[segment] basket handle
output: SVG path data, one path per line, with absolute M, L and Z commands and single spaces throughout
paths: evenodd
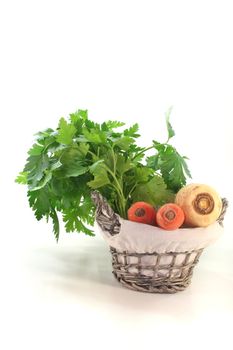
M 228 208 L 228 204 L 229 204 L 227 199 L 226 198 L 222 198 L 222 210 L 220 215 L 218 219 L 217 220 L 221 226 L 223 226 L 223 222 L 227 208 Z
M 114 235 L 119 234 L 121 225 L 120 220 L 120 216 L 113 211 L 113 210 L 107 202 L 107 200 L 101 195 L 99 191 L 92 191 L 91 193 L 91 197 L 93 201 L 96 206 L 95 218 L 102 230 L 107 231 L 113 236 Z

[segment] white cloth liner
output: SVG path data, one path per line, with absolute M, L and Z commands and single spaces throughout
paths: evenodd
M 129 253 L 166 253 L 173 252 L 182 253 L 204 248 L 215 242 L 223 233 L 223 229 L 218 222 L 204 228 L 184 228 L 171 231 L 167 231 L 153 226 L 133 222 L 120 218 L 121 228 L 119 234 L 111 236 L 109 232 L 103 231 L 96 221 L 94 226 L 102 235 L 108 245 L 116 249 L 121 252 L 127 251 Z M 196 258 L 197 252 L 193 252 L 185 262 L 186 254 L 178 254 L 175 259 L 175 263 L 171 270 L 169 265 L 172 261 L 172 255 L 166 255 L 160 256 L 159 268 L 155 270 L 151 267 L 155 266 L 158 258 L 157 254 L 151 255 L 145 255 L 141 257 L 141 266 L 140 273 L 145 276 L 152 278 L 164 279 L 169 278 L 180 278 L 182 273 L 188 273 L 190 264 L 187 267 L 179 268 L 183 262 L 192 264 Z M 123 264 L 121 268 L 127 264 L 127 272 L 135 276 L 139 273 L 138 258 L 134 256 L 125 256 L 118 256 L 118 262 Z
M 130 253 L 151 253 L 155 252 L 159 253 L 174 252 L 184 252 L 204 248 L 215 242 L 223 233 L 223 227 L 221 227 L 217 221 L 208 227 L 190 228 L 182 228 L 171 231 L 164 230 L 150 225 L 133 222 L 120 218 L 121 227 L 119 233 L 111 237 L 110 233 L 101 229 L 97 222 L 95 222 L 95 227 L 102 235 L 108 245 L 120 251 L 127 251 Z

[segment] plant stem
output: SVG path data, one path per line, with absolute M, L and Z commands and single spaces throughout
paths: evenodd
M 139 184 L 135 184 L 130 191 L 127 196 L 126 200 L 128 200 L 130 196 L 133 192 L 137 186 Z
M 118 193 L 119 197 L 119 203 L 121 210 L 120 216 L 121 215 L 124 219 L 126 216 L 126 209 L 125 211 L 126 203 L 126 199 L 125 199 L 123 191 L 121 186 L 116 176 L 109 167 L 105 165 L 106 170 L 110 173 L 114 180 L 115 184 L 116 185 L 112 184 L 114 186 Z
M 112 157 L 113 163 L 113 171 L 115 175 L 116 173 L 116 161 L 114 151 L 112 147 L 111 148 Z
M 86 152 L 92 155 L 92 156 L 96 157 L 96 154 L 89 150 Z
M 153 144 L 152 146 L 146 148 L 135 155 L 132 160 L 134 160 L 137 156 L 142 154 L 147 151 L 153 148 L 154 148 Z

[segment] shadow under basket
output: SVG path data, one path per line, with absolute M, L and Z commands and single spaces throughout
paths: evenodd
M 199 249 L 186 252 L 146 253 L 134 253 L 126 251 L 119 251 L 115 248 L 110 246 L 110 251 L 112 258 L 112 262 L 113 274 L 118 281 L 124 286 L 136 291 L 156 293 L 175 293 L 183 290 L 188 287 L 191 282 L 194 268 L 198 261 L 204 249 Z M 119 234 L 121 225 L 119 220 L 119 216 L 113 211 L 107 202 L 97 190 L 92 193 L 92 198 L 96 206 L 96 221 L 103 231 L 107 231 L 112 236 Z M 221 226 L 224 218 L 228 203 L 227 199 L 222 198 L 223 208 L 218 221 Z

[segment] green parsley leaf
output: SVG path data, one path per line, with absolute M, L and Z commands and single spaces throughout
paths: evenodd
M 84 165 L 83 161 L 77 160 L 76 161 L 74 160 L 71 165 L 70 163 L 65 174 L 66 177 L 74 177 L 79 176 L 84 174 L 88 171 L 88 167 Z
M 116 158 L 116 170 L 120 176 L 126 172 L 134 167 L 134 164 L 129 160 L 131 159 L 125 159 L 125 157 L 120 154 L 118 154 Z
M 46 139 L 47 139 L 55 133 L 53 129 L 49 128 L 46 129 L 35 134 L 37 142 L 40 143 L 44 141 Z
M 158 154 L 151 156 L 147 158 L 147 166 L 155 170 L 155 171 L 159 169 L 159 154 Z
M 136 138 L 140 136 L 137 132 L 138 132 L 139 128 L 139 127 L 138 123 L 136 123 L 128 129 L 124 130 L 124 135 L 127 136 L 133 137 Z
M 52 172 L 50 170 L 46 170 L 43 177 L 40 181 L 37 181 L 37 183 L 33 182 L 32 183 L 31 185 L 30 183 L 28 187 L 30 191 L 34 191 L 38 190 L 42 188 L 51 180 L 52 176 Z
M 89 147 L 89 146 L 85 144 L 81 144 L 79 145 L 74 145 L 67 148 L 62 152 L 60 159 L 62 166 L 59 170 L 59 175 L 64 177 L 79 176 L 86 173 L 88 170 L 88 168 L 85 163 L 85 157 L 88 151 Z
M 65 223 L 65 227 L 67 232 L 72 232 L 76 231 L 79 232 L 83 232 L 88 235 L 90 236 L 94 236 L 94 235 L 93 231 L 87 228 L 79 217 L 83 214 L 80 213 L 84 211 L 82 211 L 80 207 L 75 207 L 69 210 L 64 210 L 63 213 L 63 220 Z
M 52 217 L 53 225 L 53 232 L 55 237 L 57 241 L 58 242 L 60 230 L 58 217 L 55 209 L 53 208 L 52 207 L 50 214 L 51 219 Z
M 191 178 L 191 174 L 185 161 L 185 158 L 180 155 L 174 147 L 170 145 L 166 145 L 165 147 L 161 147 L 158 143 L 155 147 L 159 150 L 158 161 L 158 166 L 160 170 L 165 182 L 169 188 L 176 192 L 182 187 L 186 184 L 186 175 Z
M 142 184 L 138 185 L 134 192 L 133 191 L 132 196 L 133 202 L 142 201 L 144 201 L 154 206 L 160 206 L 166 203 L 175 201 L 174 200 L 174 193 L 168 189 L 167 189 L 166 185 L 163 180 L 162 177 L 158 176 L 154 176 L 150 181 L 144 184 Z
M 43 152 L 44 148 L 44 146 L 37 144 L 33 144 L 32 148 L 28 151 L 28 154 L 32 156 L 36 156 L 41 154 Z
M 105 143 L 107 139 L 105 133 L 101 131 L 97 131 L 96 129 L 91 129 L 90 131 L 86 129 L 83 129 L 83 135 L 85 136 L 86 140 L 92 143 L 98 144 Z
M 16 183 L 21 184 L 27 184 L 27 174 L 29 173 L 25 172 L 20 172 L 16 179 L 15 180 Z
M 90 172 L 94 175 L 94 180 L 88 182 L 87 184 L 90 188 L 94 189 L 98 189 L 99 188 L 107 185 L 110 184 L 110 179 L 109 179 L 107 171 L 105 167 L 104 168 L 103 160 L 100 160 L 95 163 L 89 168 Z
M 73 138 L 76 132 L 76 129 L 74 125 L 72 124 L 68 124 L 66 120 L 63 118 L 61 118 L 59 122 L 58 130 L 58 134 L 56 137 L 57 142 L 67 145 L 71 144 L 73 142 Z
M 139 183 L 146 183 L 149 179 L 152 174 L 153 176 L 153 170 L 144 166 L 140 166 L 142 167 L 136 167 L 135 170 L 134 177 L 136 182 Z
M 121 127 L 125 125 L 125 123 L 117 121 L 113 121 L 109 120 L 110 121 L 107 121 L 101 124 L 101 129 L 105 131 L 107 131 L 117 128 Z
M 50 164 L 50 170 L 53 171 L 61 167 L 62 165 L 63 164 L 59 161 L 61 160 L 51 159 Z
M 72 146 L 74 147 L 67 148 L 62 154 L 60 158 L 61 164 L 62 162 L 62 166 L 60 169 L 60 174 L 65 177 L 76 176 L 78 176 L 84 174 L 88 171 L 88 166 L 85 165 L 85 153 L 88 148 L 85 148 L 85 146 L 78 147 L 76 146 Z
M 39 181 L 44 177 L 45 171 L 49 166 L 49 159 L 47 155 L 45 154 L 40 154 L 42 155 L 33 156 L 29 156 L 26 164 L 23 171 L 28 173 L 27 177 L 28 185 L 30 186 L 30 190 L 37 186 Z
M 75 126 L 76 130 L 76 134 L 78 135 L 82 134 L 82 129 L 84 124 L 88 118 L 88 111 L 86 110 L 79 110 L 74 113 L 70 114 L 70 119 L 71 123 Z
M 74 123 L 75 123 L 80 120 L 83 120 L 84 121 L 88 119 L 88 111 L 86 110 L 79 110 L 75 112 L 70 114 L 70 120 Z
M 114 146 L 117 146 L 123 150 L 126 151 L 129 149 L 130 145 L 131 145 L 136 141 L 132 138 L 134 137 L 124 136 L 122 137 L 121 137 L 114 142 Z
M 166 122 L 168 135 L 168 139 L 167 143 L 174 135 L 175 137 L 175 133 L 171 125 L 170 121 L 170 117 L 172 109 L 172 107 L 170 107 L 166 114 Z
M 44 216 L 49 215 L 51 207 L 49 198 L 50 198 L 47 187 L 46 187 L 39 190 L 33 191 L 28 191 L 28 198 L 30 207 L 32 208 L 35 213 L 37 220 L 39 220 Z

